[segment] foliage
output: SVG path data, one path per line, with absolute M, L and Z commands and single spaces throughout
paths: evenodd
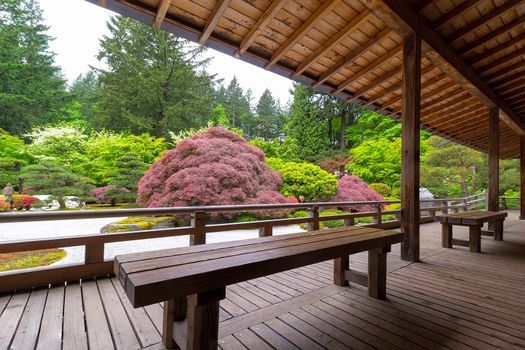
M 21 134 L 29 130 L 32 126 L 44 124 L 56 119 L 62 112 L 69 99 L 65 89 L 65 82 L 61 76 L 60 69 L 54 65 L 54 55 L 49 49 L 49 43 L 51 39 L 46 33 L 48 28 L 43 24 L 42 13 L 37 2 L 30 0 L 2 0 L 0 4 L 0 125 L 6 130 L 14 134 Z
M 336 194 L 332 200 L 336 202 L 353 201 L 382 201 L 383 197 L 372 189 L 362 180 L 356 176 L 344 176 L 339 181 Z M 351 206 L 345 206 L 343 209 L 347 211 L 371 211 L 373 206 L 367 205 L 353 205 Z
M 479 188 L 483 188 L 486 183 L 486 156 L 479 152 L 469 148 L 443 139 L 437 136 L 432 136 L 428 141 L 429 149 L 427 153 L 421 169 L 421 186 L 427 188 L 437 197 L 456 196 L 460 196 L 464 197 L 475 194 Z
M 122 134 L 106 131 L 91 134 L 84 151 L 89 158 L 78 172 L 90 178 L 96 184 L 100 186 L 108 184 L 112 177 L 118 170 L 117 161 L 127 154 L 135 154 L 142 163 L 150 164 L 168 149 L 168 144 L 165 139 L 152 136 L 148 134 L 135 135 L 129 134 Z
M 392 119 L 378 113 L 364 109 L 359 109 L 355 122 L 346 129 L 346 140 L 353 147 L 359 146 L 362 142 L 380 138 L 386 138 L 391 139 L 401 137 L 401 125 Z
M 26 166 L 21 171 L 21 177 L 23 180 L 24 192 L 30 192 L 34 194 L 41 194 L 48 195 L 57 200 L 60 205 L 60 209 L 65 209 L 65 196 L 76 196 L 82 198 L 93 188 L 88 184 L 86 180 L 74 174 L 57 164 L 47 161 L 43 162 Z
M 227 129 L 231 127 L 231 125 L 226 113 L 224 106 L 222 104 L 218 103 L 214 108 L 211 115 L 209 123 L 209 126 L 219 126 Z
M 92 125 L 96 112 L 95 106 L 100 96 L 100 90 L 97 73 L 95 70 L 91 69 L 85 74 L 81 74 L 74 80 L 69 89 L 69 91 L 75 99 L 75 103 L 79 103 L 77 107 L 79 115 L 77 119 L 81 119 L 86 121 L 88 125 Z
M 137 196 L 138 182 L 149 168 L 148 164 L 141 161 L 135 153 L 127 153 L 118 159 L 115 165 L 116 169 L 114 173 L 109 174 L 109 181 L 111 185 L 115 185 L 116 187 L 107 191 L 107 194 L 116 200 L 122 202 L 132 202 L 136 200 Z M 129 191 L 122 191 L 118 187 L 127 189 Z
M 335 157 L 334 158 L 322 161 L 318 164 L 320 167 L 330 173 L 334 173 L 339 172 L 345 168 L 346 164 L 348 164 L 349 160 L 350 160 L 346 153 Z
M 12 198 L 12 207 L 18 210 L 24 209 L 29 210 L 33 205 L 39 201 L 39 199 L 35 197 L 27 195 L 13 195 Z M 0 196 L 0 199 L 3 199 L 2 196 Z
M 97 112 L 93 121 L 94 127 L 122 131 L 126 131 L 136 134 L 148 133 L 160 137 L 166 137 L 168 130 L 180 131 L 185 128 L 206 125 L 213 106 L 213 80 L 203 69 L 208 62 L 197 59 L 205 47 L 192 45 L 186 41 L 166 32 L 123 16 L 111 18 L 108 23 L 109 34 L 101 39 L 98 59 L 106 61 L 108 69 L 99 71 L 100 97 L 96 106 Z
M 306 201 L 319 201 L 324 200 L 336 193 L 337 184 L 337 180 L 335 176 L 328 173 L 316 165 L 308 163 L 287 162 L 276 158 L 268 158 L 267 161 L 269 167 L 281 173 L 283 181 L 280 191 L 284 196 L 293 196 L 297 199 L 302 198 Z
M 258 219 L 256 215 L 252 213 L 242 213 L 240 214 L 234 218 L 233 218 L 232 222 L 240 223 L 247 222 L 257 221 Z
M 351 160 L 346 167 L 349 172 L 359 177 L 368 183 L 379 182 L 384 183 L 392 187 L 398 187 L 400 180 L 401 164 L 401 138 L 390 139 L 386 138 L 377 138 L 364 141 L 358 146 L 351 149 L 350 154 Z
M 392 189 L 389 185 L 382 183 L 373 183 L 369 185 L 370 188 L 384 197 L 390 197 L 392 194 Z
M 256 113 L 253 117 L 253 126 L 251 129 L 251 136 L 261 138 L 267 141 L 283 136 L 284 117 L 279 105 L 279 102 L 275 100 L 271 93 L 268 89 L 265 89 L 258 102 L 256 108 Z
M 288 137 L 281 143 L 276 139 L 270 141 L 266 141 L 260 138 L 256 138 L 249 141 L 250 144 L 259 148 L 265 152 L 266 157 L 278 158 L 285 161 L 298 161 L 298 151 L 300 147 L 297 143 L 297 141 L 289 137 Z
M 130 191 L 128 189 L 120 186 L 112 185 L 106 185 L 108 186 L 99 187 L 94 189 L 90 192 L 89 197 L 93 197 L 97 204 L 111 204 L 113 207 L 117 202 L 121 202 L 118 198 L 112 195 L 115 191 L 126 193 Z M 111 193 L 108 191 L 112 191 Z
M 25 135 L 32 142 L 28 147 L 32 155 L 39 159 L 48 160 L 53 160 L 61 163 L 68 168 L 72 170 L 78 170 L 86 160 L 86 149 L 88 141 L 88 135 L 83 127 L 67 123 L 59 123 L 59 124 L 33 128 L 30 132 Z
M 26 146 L 22 140 L 17 137 L 11 135 L 2 129 L 0 127 L 0 188 L 4 187 L 10 182 L 15 188 L 19 187 L 18 184 L 19 173 L 21 168 L 33 160 L 33 157 L 29 153 Z
M 330 142 L 328 138 L 327 127 L 322 118 L 319 114 L 318 107 L 315 100 L 316 96 L 314 90 L 297 83 L 294 88 L 293 98 L 293 102 L 290 109 L 289 119 L 287 124 L 288 136 L 296 140 L 300 147 L 298 150 L 298 155 L 300 159 L 309 160 L 317 154 L 328 147 Z
M 47 266 L 55 262 L 62 260 L 67 255 L 64 249 L 46 249 L 44 250 L 29 251 L 12 253 L 0 254 L 0 272 L 3 271 L 31 268 L 43 266 Z
M 509 160 L 500 160 L 499 165 L 499 187 L 500 193 L 504 193 L 509 190 L 520 191 L 520 168 L 519 159 L 511 159 Z
M 196 134 L 179 142 L 175 149 L 168 151 L 157 161 L 150 168 L 139 183 L 138 200 L 139 204 L 148 207 L 171 206 L 212 205 L 253 204 L 261 202 L 279 202 L 287 199 L 276 193 L 282 181 L 277 173 L 269 169 L 264 160 L 264 153 L 259 149 L 248 144 L 245 139 L 232 132 L 220 127 L 211 127 L 207 131 Z
M 7 212 L 11 210 L 11 208 L 10 204 L 2 200 L 0 200 L 0 212 Z

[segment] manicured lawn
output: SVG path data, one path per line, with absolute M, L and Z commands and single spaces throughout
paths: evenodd
M 62 249 L 48 249 L 44 250 L 31 251 L 0 254 L 0 271 L 22 269 L 49 265 L 62 259 L 66 256 L 66 252 Z

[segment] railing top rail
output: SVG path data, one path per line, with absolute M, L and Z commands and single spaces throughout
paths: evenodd
M 129 216 L 146 215 L 173 215 L 190 214 L 199 211 L 210 213 L 221 212 L 235 212 L 265 210 L 300 209 L 307 209 L 316 206 L 320 208 L 341 207 L 356 205 L 367 205 L 390 204 L 402 203 L 400 200 L 391 200 L 389 201 L 364 201 L 342 202 L 320 202 L 298 203 L 272 204 L 265 204 L 218 206 L 199 206 L 177 207 L 147 208 L 120 209 L 108 210 L 84 210 L 51 212 L 25 212 L 21 213 L 13 212 L 0 214 L 0 222 L 31 221 L 79 219 Z

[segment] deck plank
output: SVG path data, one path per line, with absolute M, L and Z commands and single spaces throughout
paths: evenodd
M 17 329 L 16 334 L 10 346 L 13 349 L 34 349 L 36 345 L 45 304 L 48 291 L 47 289 L 37 289 L 32 292 L 27 303 L 23 314 Z
M 62 339 L 63 333 L 62 334 L 64 304 L 64 296 L 65 288 L 62 284 L 61 286 L 54 286 L 49 290 L 46 302 L 36 349 L 39 350 L 60 350 L 62 347 Z
M 18 326 L 18 324 L 22 316 L 27 302 L 29 298 L 30 293 L 26 292 L 21 292 L 13 295 L 3 312 L 0 318 L 0 349 L 8 349 L 14 336 Z
M 114 349 L 114 347 L 110 329 L 107 318 L 97 287 L 96 281 L 92 280 L 93 281 L 84 282 L 82 285 L 83 298 L 85 309 L 86 324 L 88 332 L 88 341 L 90 349 Z
M 63 349 L 80 350 L 88 350 L 88 343 L 84 320 L 84 312 L 82 304 L 81 288 L 79 283 L 75 283 L 73 284 L 68 284 L 65 291 L 64 315 L 63 328 Z

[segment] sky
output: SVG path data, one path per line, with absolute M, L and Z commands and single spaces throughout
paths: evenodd
M 80 74 L 85 72 L 92 66 L 101 68 L 105 67 L 96 58 L 99 47 L 99 38 L 108 33 L 106 22 L 114 13 L 83 0 L 39 0 L 45 23 L 49 28 L 48 34 L 55 39 L 50 43 L 51 50 L 56 54 L 55 61 L 62 69 L 63 76 L 71 83 Z M 208 49 L 203 58 L 208 57 L 213 58 L 207 70 L 213 74 L 217 74 L 217 79 L 224 79 L 226 85 L 235 76 L 245 90 L 249 88 L 253 91 L 254 97 L 258 99 L 264 90 L 268 88 L 276 98 L 280 99 L 283 104 L 289 101 L 290 95 L 289 91 L 292 87 L 292 82 L 288 79 L 211 49 Z M 80 14 L 72 17 L 66 14 Z

